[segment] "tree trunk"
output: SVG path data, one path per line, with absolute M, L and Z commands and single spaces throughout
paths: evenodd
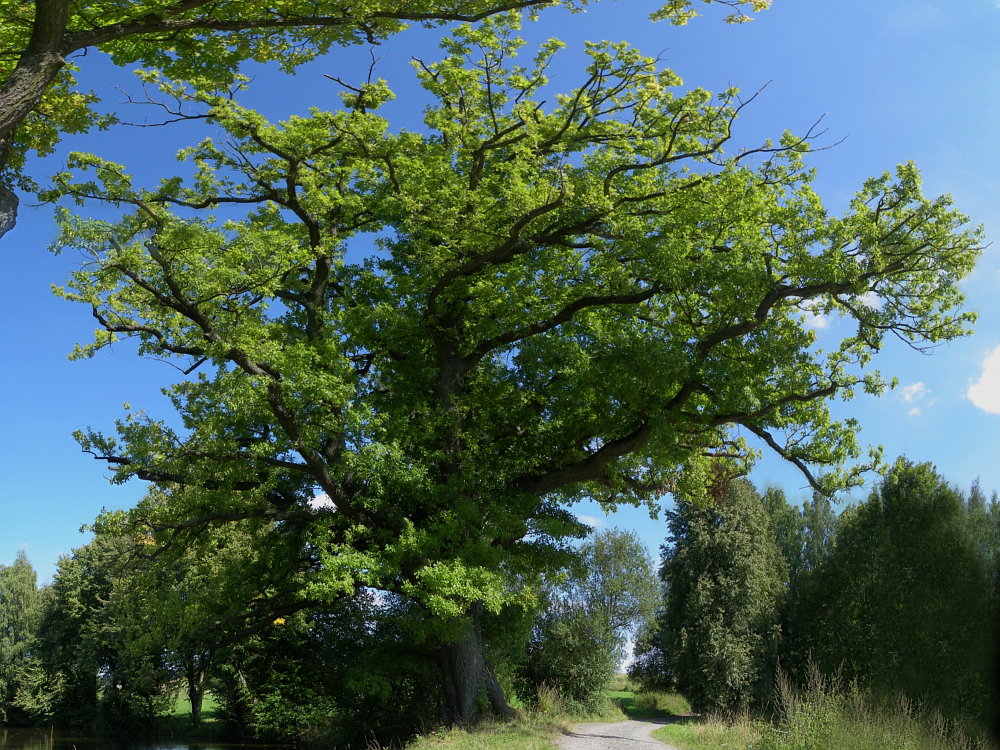
M 17 195 L 7 187 L 0 183 L 0 238 L 13 228 L 16 223 L 19 200 Z M 0 169 L 4 165 L 0 162 Z
M 6 171 L 16 129 L 39 104 L 45 91 L 65 64 L 61 46 L 69 15 L 69 0 L 36 0 L 32 31 L 28 44 L 10 75 L 0 83 L 0 173 Z M 0 184 L 0 238 L 16 224 L 18 199 L 12 189 L 13 185 Z
M 482 603 L 475 603 L 470 610 L 470 621 L 468 629 L 459 640 L 440 645 L 438 658 L 444 688 L 445 721 L 448 726 L 470 726 L 483 718 L 486 706 L 495 714 L 505 719 L 513 719 L 514 711 L 507 702 L 502 689 L 491 667 L 484 655 L 482 633 Z
M 212 660 L 211 651 L 206 654 L 197 654 L 190 657 L 186 666 L 186 675 L 188 686 L 188 695 L 191 707 L 191 717 L 194 728 L 199 728 L 201 721 L 203 700 L 207 682 L 208 673 Z
M 196 730 L 200 726 L 204 691 L 202 685 L 195 688 L 190 688 L 188 692 L 191 708 L 191 717 L 193 726 Z

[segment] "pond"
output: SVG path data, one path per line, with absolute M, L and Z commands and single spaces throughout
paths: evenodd
M 58 730 L 0 728 L 0 750 L 229 750 L 235 748 L 252 748 L 256 750 L 264 750 L 281 748 L 287 750 L 287 746 L 258 744 L 198 743 L 191 743 L 173 740 L 147 740 L 131 742 L 119 739 L 99 739 L 79 732 Z

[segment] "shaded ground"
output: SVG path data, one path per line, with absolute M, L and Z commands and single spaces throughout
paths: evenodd
M 650 738 L 650 732 L 670 722 L 669 717 L 640 721 L 634 720 L 612 723 L 590 723 L 577 725 L 556 740 L 557 746 L 562 750 L 670 750 L 670 746 Z

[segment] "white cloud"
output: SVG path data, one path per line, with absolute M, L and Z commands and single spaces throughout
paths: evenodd
M 975 406 L 991 414 L 1000 414 L 1000 346 L 998 346 L 984 359 L 979 380 L 969 386 L 967 396 Z
M 826 315 L 810 313 L 806 313 L 804 317 L 805 326 L 817 329 L 825 329 L 829 327 L 830 323 L 830 318 Z
M 901 396 L 904 402 L 909 403 L 914 403 L 925 397 L 931 392 L 924 382 L 917 382 L 903 387 L 901 392 Z
M 862 295 L 859 300 L 864 307 L 875 310 L 881 309 L 882 305 L 882 299 L 874 292 L 870 291 Z
M 576 515 L 579 521 L 592 527 L 592 528 L 596 528 L 601 527 L 602 523 L 601 519 L 593 516 L 585 515 Z
M 936 404 L 937 398 L 932 398 L 925 401 L 932 391 L 924 382 L 917 382 L 904 386 L 901 390 L 899 397 L 904 404 L 909 404 L 914 405 L 907 411 L 908 417 L 916 417 L 921 415 L 924 407 L 929 407 Z M 917 402 L 921 402 L 921 406 L 916 406 Z
M 817 329 L 824 329 L 828 328 L 830 324 L 830 320 L 829 316 L 817 311 L 819 304 L 816 300 L 808 300 L 800 303 L 800 309 L 802 313 L 802 319 L 806 327 Z
M 310 500 L 308 502 L 309 507 L 314 510 L 335 510 L 336 506 L 326 493 L 322 493 L 315 496 Z

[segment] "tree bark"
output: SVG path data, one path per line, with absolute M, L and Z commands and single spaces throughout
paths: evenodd
M 482 627 L 483 604 L 478 602 L 471 606 L 469 627 L 459 640 L 440 645 L 438 656 L 444 691 L 444 719 L 448 726 L 470 726 L 482 719 L 488 705 L 490 711 L 506 720 L 514 717 L 514 711 L 507 702 L 503 691 L 490 664 L 486 659 L 483 648 Z
M 18 197 L 14 192 L 4 185 L 0 184 L 0 238 L 15 226 L 19 201 Z M 2 155 L 0 155 L 0 169 L 2 169 Z
M 36 0 L 32 31 L 28 44 L 10 75 L 0 86 L 0 176 L 5 170 L 16 130 L 28 114 L 37 107 L 45 91 L 65 64 L 61 48 L 69 17 L 69 0 Z M 11 186 L 0 183 L 0 238 L 16 224 L 18 199 Z
M 201 724 L 203 700 L 207 682 L 208 673 L 212 660 L 211 652 L 191 656 L 186 666 L 186 675 L 188 686 L 188 695 L 191 707 L 191 717 L 193 726 L 197 729 Z
M 191 707 L 191 716 L 192 724 L 195 729 L 199 728 L 201 723 L 203 699 L 204 695 L 204 687 L 200 685 L 198 686 L 189 688 L 188 694 Z
M 48 86 L 65 63 L 61 47 L 69 18 L 69 0 L 36 0 L 34 17 L 31 36 L 13 71 L 0 87 L 0 140 L 7 140 L 28 114 L 36 108 Z

